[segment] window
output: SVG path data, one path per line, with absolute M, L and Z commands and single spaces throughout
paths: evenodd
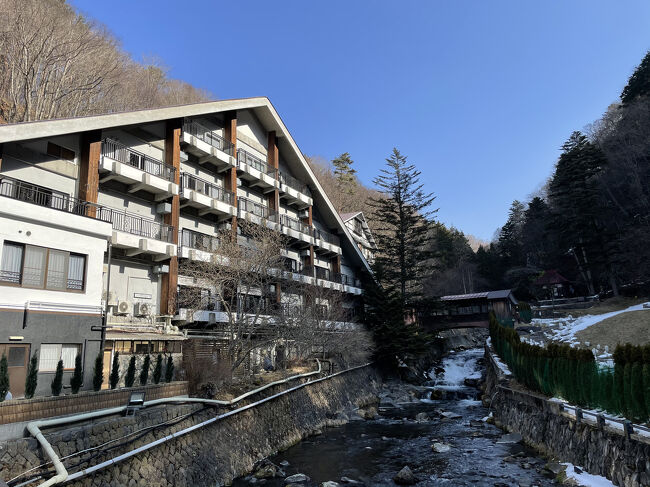
M 80 352 L 80 345 L 76 344 L 42 344 L 40 350 L 39 371 L 44 372 L 55 372 L 58 364 L 59 360 L 63 360 L 64 369 L 69 370 L 73 370 L 75 366 L 75 361 L 76 357 Z
M 75 156 L 75 152 L 71 150 L 58 145 L 51 142 L 48 142 L 47 150 L 47 154 L 54 157 L 74 162 Z
M 2 258 L 0 262 L 0 282 L 25 287 L 65 291 L 84 291 L 84 283 L 86 256 L 64 251 L 14 243 L 5 242 L 2 249 Z

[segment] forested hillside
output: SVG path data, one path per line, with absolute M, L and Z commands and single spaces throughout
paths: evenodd
M 625 290 L 631 294 L 647 292 L 647 283 L 650 272 L 650 131 L 650 51 L 629 79 L 617 102 L 611 105 L 602 117 L 591 125 L 588 130 L 572 132 L 563 145 L 553 173 L 541 191 L 527 202 L 513 201 L 507 220 L 498 233 L 498 238 L 488 246 L 479 248 L 476 257 L 478 268 L 490 287 L 515 287 L 520 298 L 526 298 L 542 293 L 531 284 L 543 271 L 556 270 L 571 283 L 572 293 L 579 294 L 609 293 L 616 295 Z
M 181 81 L 170 79 L 163 67 L 153 62 L 137 62 L 122 50 L 118 40 L 100 24 L 81 15 L 63 0 L 0 0 L 0 123 L 7 123 L 88 115 L 204 101 L 213 98 L 210 94 Z

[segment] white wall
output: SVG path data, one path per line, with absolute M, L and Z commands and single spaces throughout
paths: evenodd
M 152 266 L 138 264 L 133 262 L 118 260 L 114 260 L 111 264 L 111 278 L 109 292 L 119 301 L 127 301 L 131 303 L 142 302 L 150 304 L 155 313 L 159 312 L 160 277 L 152 273 Z

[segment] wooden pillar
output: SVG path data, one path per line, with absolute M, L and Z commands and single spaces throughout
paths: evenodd
M 101 154 L 101 131 L 84 132 L 81 137 L 80 174 L 79 172 L 78 199 L 91 203 L 96 204 L 98 200 L 99 172 L 99 165 Z M 91 206 L 86 211 L 86 216 L 96 217 L 96 208 Z
M 339 274 L 341 271 L 341 257 L 338 253 L 334 258 L 331 259 L 331 263 L 332 271 L 335 274 Z
M 180 143 L 182 132 L 182 119 L 174 119 L 166 122 L 165 147 L 165 163 L 175 168 L 175 183 L 179 185 L 180 177 Z M 173 256 L 169 262 L 169 272 L 162 275 L 161 298 L 161 314 L 166 315 L 173 315 L 176 310 L 178 274 L 178 256 Z M 172 233 L 174 244 L 178 245 L 178 239 L 180 208 L 179 194 L 172 197 L 172 208 L 171 213 L 164 215 L 164 223 L 173 226 Z
M 237 115 L 236 111 L 232 111 L 225 114 L 225 139 L 232 144 L 232 155 L 237 161 Z M 238 207 L 237 194 L 237 175 L 236 162 L 234 167 L 230 168 L 226 173 L 225 184 L 226 190 L 233 192 L 233 205 L 236 209 Z M 237 216 L 233 216 L 231 222 L 233 235 L 236 239 L 237 231 Z
M 275 169 L 275 178 L 279 180 L 279 152 L 277 142 L 276 132 L 271 130 L 268 134 L 267 157 L 267 164 Z M 275 188 L 268 196 L 268 207 L 274 212 L 279 213 L 280 207 L 279 189 Z
M 0 173 L 2 169 L 2 167 L 3 151 L 4 145 L 5 144 L 0 143 Z
M 309 255 L 305 258 L 304 265 L 307 266 L 314 266 L 314 246 L 310 244 L 309 249 Z M 311 204 L 308 208 L 308 214 L 306 218 L 302 218 L 302 222 L 307 224 L 311 229 L 313 224 L 312 211 L 312 207 Z

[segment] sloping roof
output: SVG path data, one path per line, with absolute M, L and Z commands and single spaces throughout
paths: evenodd
M 187 336 L 180 334 L 150 333 L 142 332 L 117 331 L 106 331 L 106 340 L 126 341 L 133 340 L 140 341 L 138 340 L 149 341 L 183 341 L 187 340 Z
M 340 213 L 340 215 L 344 222 L 346 222 L 350 220 L 356 216 L 362 213 L 363 212 L 357 211 L 359 212 L 344 213 Z
M 480 292 L 478 293 L 472 293 L 457 295 L 452 295 L 442 296 L 440 299 L 444 301 L 449 301 L 462 300 L 482 298 L 487 298 L 489 293 L 487 292 Z
M 348 222 L 354 218 L 358 218 L 360 221 L 365 234 L 365 236 L 368 242 L 373 249 L 376 249 L 377 247 L 374 237 L 371 231 L 364 214 L 360 211 L 356 212 L 348 213 L 341 213 L 340 215 L 344 222 Z
M 538 286 L 558 284 L 566 282 L 569 282 L 569 280 L 563 277 L 556 269 L 544 271 L 536 280 L 533 284 Z
M 283 150 L 283 155 L 287 161 L 293 159 L 307 177 L 310 186 L 316 190 L 312 195 L 314 202 L 318 202 L 328 210 L 327 218 L 345 238 L 342 243 L 347 242 L 347 247 L 358 260 L 368 273 L 372 273 L 369 264 L 355 243 L 348 229 L 329 199 L 275 108 L 267 97 L 246 98 L 216 101 L 98 115 L 63 119 L 58 119 L 0 125 L 0 143 L 33 139 L 131 125 L 159 122 L 172 119 L 205 115 L 236 110 L 252 110 L 268 131 L 275 130 L 280 144 L 284 145 L 287 150 Z
M 493 300 L 496 299 L 510 299 L 513 303 L 517 303 L 516 299 L 512 293 L 513 290 L 507 289 L 505 290 L 500 290 L 466 294 L 442 296 L 440 299 L 443 301 L 456 301 L 460 300 L 481 299 Z

